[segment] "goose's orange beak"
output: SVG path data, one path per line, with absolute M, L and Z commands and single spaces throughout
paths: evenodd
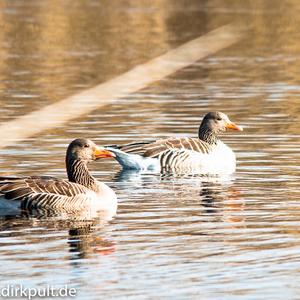
M 232 122 L 228 123 L 227 123 L 225 127 L 227 128 L 225 129 L 230 129 L 239 131 L 243 131 L 243 128 L 240 126 L 239 126 Z
M 104 158 L 108 158 L 115 157 L 115 154 L 112 152 L 111 152 L 104 148 L 98 147 L 96 147 L 93 153 L 96 159 Z

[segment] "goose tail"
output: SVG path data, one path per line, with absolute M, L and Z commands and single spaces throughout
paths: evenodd
M 104 148 L 114 153 L 116 157 L 115 158 L 125 171 L 126 170 L 155 170 L 160 168 L 158 159 L 149 157 L 144 157 L 140 155 L 127 153 L 119 149 L 109 146 Z

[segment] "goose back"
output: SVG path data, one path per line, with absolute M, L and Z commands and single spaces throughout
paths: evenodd
M 213 150 L 214 146 L 207 143 L 197 138 L 169 138 L 167 139 L 162 139 L 154 141 L 133 143 L 126 145 L 117 147 L 119 149 L 127 153 L 138 154 L 147 157 L 157 158 L 167 150 L 169 154 L 171 150 L 191 150 L 203 154 L 209 154 Z M 164 154 L 167 155 L 167 153 Z

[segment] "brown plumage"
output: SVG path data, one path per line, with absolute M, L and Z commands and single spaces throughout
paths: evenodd
M 115 153 L 117 161 L 126 169 L 157 169 L 158 164 L 161 169 L 171 169 L 195 166 L 197 165 L 200 170 L 204 165 L 206 170 L 208 159 L 217 148 L 220 156 L 222 153 L 220 147 L 224 146 L 224 153 L 227 155 L 229 151 L 225 145 L 218 139 L 218 135 L 228 129 L 232 129 L 241 131 L 242 128 L 231 122 L 226 114 L 219 112 L 209 112 L 203 119 L 199 128 L 198 138 L 170 138 L 157 140 L 146 142 L 138 142 L 125 145 L 119 145 L 109 146 L 106 148 Z M 230 158 L 235 170 L 235 158 L 229 153 Z M 150 161 L 149 159 L 157 159 L 157 164 L 154 160 Z M 200 157 L 195 157 L 196 153 Z
M 156 158 L 162 153 L 167 150 L 174 149 L 192 150 L 206 154 L 211 150 L 211 146 L 207 143 L 203 141 L 196 138 L 169 138 L 167 139 L 162 139 L 145 143 L 135 143 L 129 144 L 122 146 L 120 146 L 117 148 L 127 153 L 138 154 L 147 157 L 151 157 Z
M 92 141 L 84 139 L 76 139 L 68 147 L 66 155 L 66 166 L 69 180 L 58 179 L 50 176 L 0 176 L 0 192 L 6 200 L 16 201 L 20 201 L 21 208 L 28 208 L 32 209 L 39 208 L 51 208 L 55 209 L 62 208 L 79 208 L 88 205 L 94 201 L 101 201 L 101 197 L 111 196 L 115 198 L 114 192 L 108 187 L 102 183 L 98 182 L 89 172 L 87 165 L 90 161 L 108 157 L 113 157 L 114 154 L 105 149 L 97 147 Z

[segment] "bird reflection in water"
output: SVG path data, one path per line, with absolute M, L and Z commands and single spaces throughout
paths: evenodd
M 87 258 L 90 254 L 107 255 L 111 254 L 111 253 L 115 252 L 115 243 L 107 239 L 105 239 L 99 236 L 95 236 L 93 233 L 95 232 L 95 228 L 90 223 L 90 225 L 74 228 L 69 229 L 69 236 L 68 241 L 70 248 L 70 252 L 73 254 L 72 259 L 80 259 Z
M 98 212 L 97 218 L 94 214 L 92 219 L 89 211 L 77 213 L 66 211 L 62 212 L 62 211 L 39 209 L 37 210 L 26 210 L 17 215 L 0 215 L 0 226 L 1 236 L 6 236 L 6 231 L 12 237 L 12 231 L 15 236 L 21 236 L 31 244 L 36 243 L 44 243 L 44 236 L 49 234 L 49 231 L 54 232 L 54 238 L 67 230 L 68 236 L 66 241 L 69 246 L 69 252 L 72 253 L 71 260 L 86 258 L 91 254 L 106 255 L 113 253 L 115 250 L 115 243 L 98 235 L 108 224 L 111 218 L 107 218 L 107 215 Z M 32 240 L 30 232 L 33 229 L 35 238 Z
M 151 186 L 153 191 L 162 189 L 166 190 L 166 201 L 176 195 L 175 199 L 180 199 L 180 202 L 184 202 L 186 207 L 190 205 L 193 210 L 196 203 L 200 201 L 199 205 L 203 206 L 203 210 L 197 212 L 197 214 L 201 213 L 208 214 L 218 214 L 226 222 L 238 225 L 243 223 L 242 211 L 244 210 L 245 205 L 240 192 L 234 183 L 235 179 L 233 175 L 219 176 L 195 174 L 194 175 L 178 174 L 167 172 L 158 173 L 142 172 L 131 170 L 121 170 L 114 176 L 114 181 L 119 182 L 124 182 L 125 186 L 118 186 L 119 189 L 123 189 L 127 195 L 131 192 L 138 193 L 145 193 L 145 188 Z M 169 203 L 172 205 L 178 206 L 182 204 L 177 203 Z
M 147 181 L 151 182 L 156 181 L 154 182 L 159 182 L 160 180 L 159 173 L 155 172 L 147 171 L 144 172 L 136 170 L 126 170 L 122 169 L 115 174 L 113 178 L 113 181 L 118 182 L 125 182 L 126 184 L 131 183 L 135 184 L 136 183 L 147 182 Z
M 203 182 L 199 193 L 202 200 L 202 204 L 205 209 L 205 213 L 217 213 L 222 211 L 222 216 L 224 221 L 231 223 L 241 223 L 245 220 L 240 213 L 244 210 L 245 204 L 241 197 L 241 192 L 237 188 L 232 185 L 222 185 L 210 182 Z
M 63 225 L 60 220 L 61 229 L 67 229 L 69 234 L 68 239 L 68 243 L 70 247 L 70 251 L 73 255 L 71 259 L 79 259 L 86 258 L 89 254 L 96 253 L 102 255 L 107 255 L 115 251 L 115 245 L 114 243 L 95 234 L 97 229 L 105 227 L 112 218 L 112 216 L 105 211 L 101 212 L 101 211 L 96 212 L 89 210 L 75 211 L 64 211 L 63 215 L 61 211 L 42 210 L 40 209 L 30 212 L 31 216 L 34 215 L 40 219 L 45 219 L 48 221 L 57 218 L 66 220 Z

